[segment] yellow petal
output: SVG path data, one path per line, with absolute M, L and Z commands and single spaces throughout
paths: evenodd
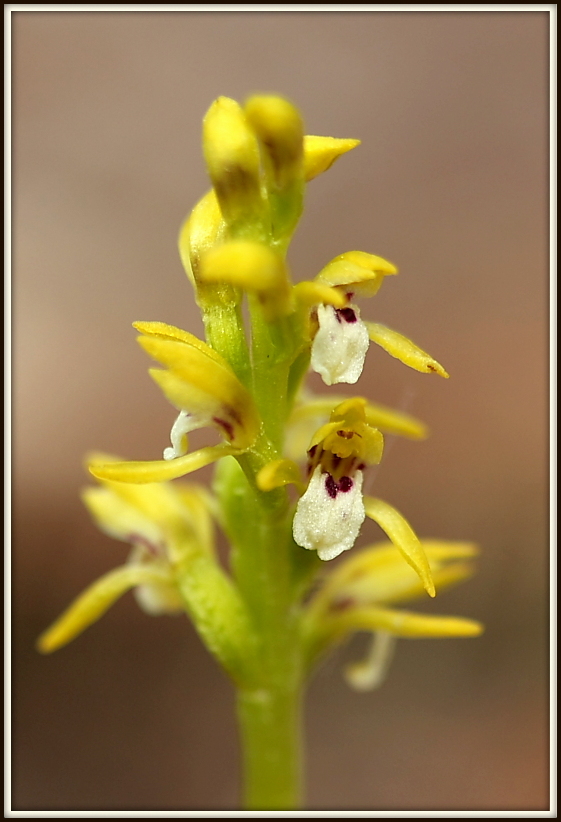
M 302 493 L 306 487 L 302 482 L 300 471 L 298 465 L 291 460 L 285 459 L 280 459 L 271 462 L 264 466 L 259 472 L 256 479 L 257 486 L 263 491 L 269 491 L 293 482 Z
M 405 611 L 373 607 L 350 609 L 333 619 L 333 626 L 337 632 L 347 633 L 351 631 L 368 630 L 383 630 L 400 637 L 419 638 L 470 637 L 478 636 L 483 632 L 484 628 L 482 624 L 474 620 L 450 616 L 432 616 Z
M 340 586 L 332 592 L 333 602 L 351 600 L 357 605 L 367 605 L 401 603 L 420 597 L 423 593 L 423 587 L 418 577 L 411 568 L 404 564 L 398 550 L 391 548 L 395 558 L 393 562 L 356 578 L 344 586 Z M 438 590 L 457 584 L 471 577 L 475 570 L 473 564 L 462 562 L 454 562 L 444 567 L 432 567 L 433 580 Z
M 361 140 L 317 136 L 313 135 L 306 135 L 304 138 L 304 170 L 305 180 L 309 181 L 328 170 L 338 158 L 347 152 L 360 145 Z
M 69 607 L 37 640 L 37 649 L 43 653 L 49 653 L 65 645 L 99 619 L 119 597 L 131 588 L 145 583 L 169 584 L 170 576 L 147 565 L 127 565 L 118 568 L 105 575 L 88 587 Z
M 297 284 L 293 287 L 293 293 L 296 300 L 299 304 L 306 308 L 321 304 L 334 306 L 336 308 L 340 308 L 344 307 L 346 303 L 346 297 L 334 288 L 317 282 L 309 281 L 304 281 Z
M 228 283 L 246 291 L 254 292 L 259 297 L 266 319 L 271 320 L 290 311 L 291 288 L 288 273 L 282 256 L 266 245 L 248 240 L 238 240 L 223 244 L 208 251 L 201 260 L 201 278 L 207 283 Z
M 442 366 L 427 353 L 414 344 L 411 340 L 397 332 L 383 325 L 370 322 L 365 322 L 371 340 L 381 347 L 391 355 L 415 370 L 426 373 L 434 372 L 445 378 L 450 377 Z
M 389 538 L 401 552 L 405 559 L 418 574 L 426 591 L 431 597 L 435 597 L 435 589 L 429 564 L 420 542 L 407 520 L 392 506 L 382 500 L 365 496 L 364 503 L 366 515 L 375 521 L 385 532 Z
M 112 463 L 93 463 L 89 465 L 89 471 L 96 478 L 115 482 L 136 483 L 154 483 L 168 481 L 185 475 L 228 455 L 238 455 L 243 452 L 224 443 L 216 446 L 209 446 L 172 460 L 143 461 Z
M 397 269 L 393 264 L 378 256 L 359 251 L 351 251 L 340 255 L 328 263 L 318 275 L 316 279 L 331 286 L 344 287 L 349 291 L 356 292 L 363 296 L 372 296 L 376 294 L 386 276 L 397 274 Z

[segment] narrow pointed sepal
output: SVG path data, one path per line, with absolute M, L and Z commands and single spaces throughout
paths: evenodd
M 327 137 L 311 135 L 306 135 L 304 138 L 304 172 L 306 183 L 328 170 L 339 157 L 358 146 L 361 141 L 356 139 Z
M 401 552 L 406 561 L 418 574 L 425 589 L 430 596 L 434 597 L 436 593 L 429 562 L 420 542 L 407 520 L 392 506 L 382 500 L 369 497 L 365 497 L 364 502 L 366 515 L 377 523 L 387 535 L 392 542 Z
M 87 468 L 93 476 L 101 480 L 130 483 L 154 483 L 172 480 L 188 474 L 229 455 L 235 456 L 244 452 L 226 444 L 220 444 L 203 448 L 172 460 L 138 461 L 111 463 L 91 463 Z
M 447 379 L 449 375 L 441 364 L 405 336 L 381 324 L 370 322 L 364 322 L 371 341 L 383 348 L 388 353 L 406 365 L 422 373 L 435 373 Z
M 394 609 L 378 607 L 352 608 L 334 619 L 338 631 L 345 634 L 350 631 L 383 630 L 399 637 L 416 638 L 476 637 L 483 633 L 484 627 L 480 622 L 469 619 L 451 616 L 435 616 Z
M 131 588 L 145 584 L 170 584 L 170 576 L 147 565 L 125 565 L 113 570 L 89 586 L 47 630 L 37 639 L 37 649 L 42 653 L 50 653 L 65 645 L 102 617 L 112 604 Z

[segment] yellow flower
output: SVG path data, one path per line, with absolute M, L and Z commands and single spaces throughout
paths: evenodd
M 110 536 L 131 545 L 131 550 L 126 564 L 109 572 L 88 587 L 38 640 L 38 649 L 47 654 L 65 645 L 102 616 L 114 602 L 128 590 L 134 588 L 137 601 L 142 609 L 152 615 L 179 613 L 185 609 L 177 583 L 176 573 L 197 554 L 214 555 L 213 536 L 207 491 L 200 486 L 163 483 L 137 486 L 118 482 L 105 482 L 103 486 L 84 489 L 82 499 L 99 528 Z M 108 463 L 115 461 L 113 457 L 104 454 L 103 459 Z
M 180 412 L 171 430 L 171 447 L 165 449 L 163 461 L 104 463 L 97 460 L 90 463 L 90 472 L 98 478 L 123 482 L 142 483 L 158 482 L 180 477 L 229 454 L 238 454 L 248 449 L 256 440 L 260 426 L 258 413 L 251 395 L 238 379 L 224 359 L 206 344 L 187 332 L 164 323 L 147 322 L 133 324 L 143 335 L 139 339 L 140 344 L 152 357 L 167 367 L 166 370 L 150 369 L 150 374 L 170 401 Z M 187 435 L 191 430 L 209 426 L 218 429 L 228 444 L 207 447 L 187 454 L 188 443 Z
M 380 684 L 384 677 L 392 655 L 396 638 L 474 637 L 482 633 L 484 627 L 477 621 L 457 617 L 428 615 L 395 609 L 394 605 L 419 597 L 424 590 L 418 578 L 402 562 L 392 543 L 378 543 L 362 550 L 338 566 L 308 605 L 305 623 L 310 661 L 314 661 L 331 645 L 340 642 L 355 631 L 366 631 L 372 634 L 371 647 L 364 661 L 349 666 L 345 671 L 347 680 L 357 690 L 367 690 Z M 421 544 L 423 552 L 429 559 L 433 578 L 440 589 L 460 582 L 470 577 L 474 570 L 472 561 L 478 550 L 470 543 L 424 540 Z
M 353 301 L 355 296 L 370 297 L 376 294 L 386 276 L 397 274 L 397 268 L 383 258 L 360 251 L 351 251 L 336 257 L 317 276 L 316 281 L 339 291 L 345 298 L 344 307 L 322 304 L 318 305 L 311 319 L 317 326 L 312 345 L 311 360 L 312 369 L 318 373 L 327 385 L 338 383 L 356 383 L 361 375 L 370 340 L 410 367 L 425 373 L 433 372 L 447 378 L 448 374 L 440 364 L 406 337 L 380 324 L 362 321 L 358 307 Z
M 330 560 L 353 546 L 365 517 L 362 495 L 363 472 L 366 466 L 380 462 L 383 450 L 383 434 L 366 422 L 365 410 L 366 402 L 351 398 L 332 411 L 330 422 L 320 428 L 313 437 L 308 452 L 308 487 L 298 502 L 293 524 L 293 533 L 296 543 L 310 550 L 316 550 L 321 560 Z
M 301 493 L 293 520 L 293 535 L 296 543 L 309 550 L 316 550 L 321 560 L 329 561 L 353 547 L 366 516 L 374 520 L 382 529 L 402 554 L 407 563 L 415 570 L 428 594 L 434 597 L 435 588 L 427 558 L 415 533 L 405 518 L 392 506 L 382 500 L 362 495 L 363 473 L 368 465 L 380 463 L 383 451 L 383 434 L 373 423 L 379 417 L 387 429 L 416 438 L 425 434 L 421 423 L 409 417 L 371 406 L 362 398 L 352 398 L 341 403 L 332 410 L 330 420 L 315 432 L 308 448 L 307 483 L 302 483 L 297 463 L 290 459 L 281 459 L 270 462 L 262 468 L 257 477 L 257 486 L 265 492 L 293 482 Z M 326 401 L 320 400 L 311 404 L 311 411 L 325 409 Z

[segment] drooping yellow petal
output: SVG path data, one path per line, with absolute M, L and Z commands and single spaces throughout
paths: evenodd
M 370 630 L 376 631 L 383 630 L 400 637 L 419 638 L 472 637 L 480 635 L 484 629 L 482 624 L 474 620 L 450 616 L 432 616 L 405 611 L 374 607 L 351 608 L 334 617 L 331 624 L 331 629 L 338 634 L 345 634 L 351 631 Z
M 441 365 L 427 353 L 414 344 L 411 340 L 386 326 L 377 323 L 365 322 L 371 340 L 393 356 L 411 368 L 424 373 L 436 373 L 445 378 L 450 376 Z
M 313 135 L 306 135 L 304 138 L 304 175 L 307 182 L 313 179 L 329 169 L 338 158 L 359 145 L 361 140 L 317 136 Z
M 68 643 L 101 617 L 118 598 L 131 588 L 143 584 L 170 584 L 169 575 L 148 565 L 125 565 L 111 571 L 89 586 L 47 630 L 37 640 L 37 649 L 42 653 L 50 653 Z
M 426 555 L 418 538 L 405 518 L 392 506 L 382 500 L 365 496 L 364 503 L 366 515 L 377 523 L 401 552 L 405 559 L 418 574 L 426 591 L 431 597 L 435 597 L 435 589 L 430 567 Z
M 206 447 L 183 456 L 172 460 L 138 461 L 111 463 L 93 463 L 89 465 L 89 471 L 96 478 L 115 482 L 134 483 L 158 483 L 178 478 L 216 461 L 224 456 L 241 454 L 243 451 L 230 446 L 225 443 L 219 445 Z
M 291 307 L 291 290 L 289 276 L 282 256 L 267 245 L 247 240 L 238 240 L 223 244 L 208 251 L 202 258 L 200 271 L 202 280 L 211 283 L 228 283 L 246 291 L 255 293 L 261 304 L 266 319 L 271 320 L 289 312 Z
M 257 486 L 263 491 L 269 491 L 286 485 L 290 483 L 295 484 L 302 493 L 306 487 L 302 481 L 299 467 L 294 461 L 286 459 L 280 459 L 271 462 L 264 466 L 259 472 L 256 479 Z
M 378 256 L 359 251 L 351 251 L 342 254 L 330 261 L 320 272 L 316 279 L 329 285 L 336 287 L 344 288 L 348 291 L 357 292 L 362 296 L 374 296 L 380 288 L 385 276 L 397 274 L 397 269 L 393 264 Z

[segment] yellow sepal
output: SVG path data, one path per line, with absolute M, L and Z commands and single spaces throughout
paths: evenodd
M 114 482 L 133 483 L 157 483 L 175 479 L 197 470 L 228 455 L 236 456 L 244 452 L 225 443 L 219 445 L 206 447 L 171 460 L 139 461 L 104 463 L 90 463 L 88 469 L 93 476 L 101 480 L 109 480 Z
M 328 170 L 339 157 L 351 150 L 360 145 L 361 140 L 327 137 L 311 135 L 306 135 L 304 138 L 304 174 L 306 182 L 311 180 Z
M 364 321 L 371 341 L 380 346 L 392 356 L 398 359 L 406 365 L 420 372 L 427 373 L 436 373 L 445 378 L 450 376 L 441 365 L 427 353 L 421 349 L 405 336 L 381 324 Z
M 317 276 L 316 280 L 323 282 L 331 286 L 343 288 L 347 291 L 356 292 L 361 296 L 370 297 L 376 294 L 386 276 L 397 274 L 397 269 L 393 264 L 378 256 L 359 251 L 351 251 L 342 254 L 330 261 Z
M 382 500 L 369 497 L 364 497 L 364 504 L 366 515 L 377 523 L 387 535 L 392 542 L 401 552 L 404 558 L 418 574 L 425 589 L 430 596 L 434 597 L 436 592 L 428 560 L 420 542 L 407 520 L 392 506 Z
M 37 640 L 37 649 L 42 653 L 50 653 L 65 645 L 102 617 L 112 604 L 131 588 L 145 584 L 169 585 L 172 581 L 170 575 L 151 566 L 138 564 L 122 566 L 108 573 L 89 586 Z
M 141 332 L 144 336 L 171 341 L 181 342 L 200 351 L 228 370 L 229 366 L 225 359 L 212 348 L 204 342 L 195 336 L 184 330 L 167 324 L 162 322 L 145 322 L 137 321 L 132 324 L 134 328 Z
M 398 637 L 419 638 L 472 637 L 480 635 L 484 629 L 482 624 L 474 620 L 450 616 L 432 616 L 406 611 L 375 607 L 355 608 L 344 611 L 333 618 L 332 627 L 338 634 L 345 634 L 351 631 L 386 631 Z

